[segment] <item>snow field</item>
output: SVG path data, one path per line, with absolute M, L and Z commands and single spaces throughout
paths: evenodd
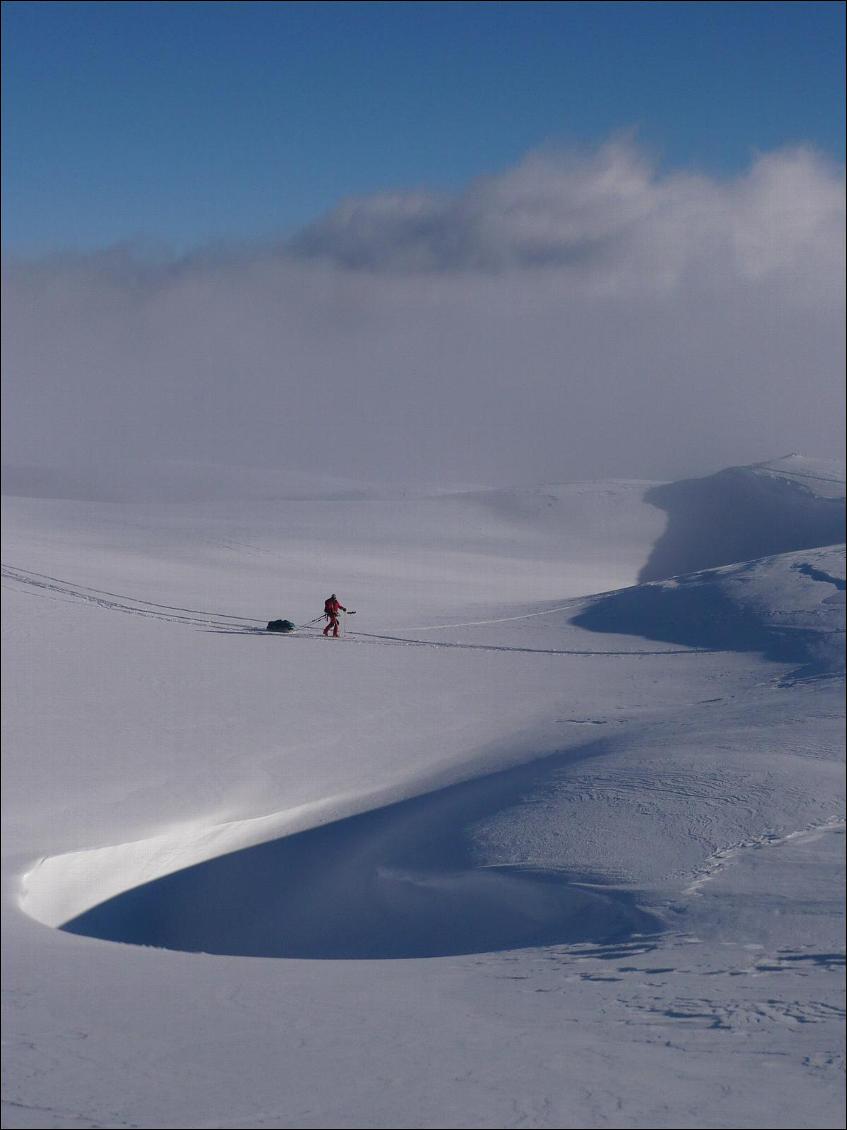
M 4 499 L 5 886 L 8 1071 L 4 1126 L 833 1126 L 841 1124 L 843 791 L 842 681 L 834 664 L 843 627 L 843 548 L 808 547 L 632 589 L 668 522 L 644 499 L 652 484 L 605 483 L 430 498 L 115 503 L 14 497 Z M 330 590 L 358 612 L 344 641 L 264 635 L 267 618 L 312 619 Z M 745 472 L 787 481 L 794 510 L 805 488 L 823 538 L 833 514 L 803 482 L 821 470 L 793 460 Z

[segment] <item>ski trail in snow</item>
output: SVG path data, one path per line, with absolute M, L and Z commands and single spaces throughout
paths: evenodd
M 707 650 L 713 653 L 714 649 L 700 649 L 694 648 L 639 650 L 540 649 L 510 645 L 494 645 L 441 641 L 422 640 L 371 633 L 355 632 L 347 632 L 348 637 L 358 637 L 369 639 L 402 643 L 410 645 L 443 648 L 550 655 L 615 656 L 625 656 L 687 654 L 700 654 Z
M 826 832 L 842 830 L 847 826 L 841 817 L 832 817 L 824 821 L 810 824 L 804 827 L 785 834 L 767 833 L 733 844 L 712 853 L 698 870 L 694 879 L 683 891 L 684 896 L 698 894 L 702 887 L 716 877 L 741 854 L 747 850 L 778 846 L 805 837 L 813 838 Z
M 131 601 L 138 605 L 159 609 L 254 623 L 265 623 L 265 621 L 249 617 L 167 605 L 91 587 L 12 566 L 2 565 L 3 575 L 19 582 L 62 592 L 68 592 L 85 600 L 84 593 L 91 593 L 98 597 L 111 597 L 121 600 Z
M 570 610 L 574 604 L 578 603 L 585 599 L 584 597 L 574 597 L 565 604 L 543 610 L 504 617 L 449 624 L 418 626 L 414 626 L 408 629 L 414 631 L 446 630 L 447 629 L 478 626 L 483 626 L 527 619 Z M 593 596 L 606 594 L 590 594 Z
M 76 600 L 109 610 L 225 633 L 267 635 L 264 630 L 250 625 L 266 624 L 265 620 L 211 611 L 171 606 L 87 586 L 12 566 L 2 565 L 2 574 L 7 580 L 39 590 L 54 597 Z M 681 648 L 614 650 L 584 649 L 544 649 L 516 646 L 428 640 L 347 630 L 344 637 L 348 642 L 365 643 L 373 641 L 412 646 L 533 654 L 581 656 L 613 656 L 699 654 L 715 649 Z M 442 630 L 447 628 L 499 623 L 552 614 L 568 608 L 569 604 L 541 611 L 491 620 L 441 626 Z M 318 639 L 319 635 L 302 633 L 299 638 Z M 311 633 L 319 633 L 319 628 L 303 625 Z M 289 634 L 274 638 L 291 638 Z M 411 630 L 436 630 L 432 628 Z

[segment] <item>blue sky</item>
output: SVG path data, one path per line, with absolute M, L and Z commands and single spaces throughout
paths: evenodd
M 593 144 L 631 128 L 666 167 L 693 167 L 720 176 L 746 167 L 754 153 L 801 141 L 843 161 L 843 73 L 844 7 L 839 3 L 442 3 L 14 2 L 4 3 L 4 246 L 24 254 L 148 239 L 180 250 L 214 240 L 256 239 L 289 233 L 348 196 L 395 188 L 457 188 L 474 176 L 502 169 L 538 146 Z

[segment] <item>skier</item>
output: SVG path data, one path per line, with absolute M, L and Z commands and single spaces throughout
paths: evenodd
M 326 626 L 323 631 L 323 636 L 328 636 L 331 630 L 334 638 L 338 638 L 340 625 L 339 616 L 340 611 L 348 611 L 338 600 L 334 593 L 325 601 L 324 614 L 328 621 Z

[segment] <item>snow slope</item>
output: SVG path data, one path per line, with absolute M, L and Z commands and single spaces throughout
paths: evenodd
M 658 485 L 648 492 L 645 498 L 668 513 L 667 525 L 640 574 L 639 580 L 647 581 L 792 550 L 844 542 L 845 531 L 843 467 L 793 454 L 776 460 L 747 467 L 732 467 L 705 478 Z
M 253 478 L 240 502 L 218 483 L 192 500 L 157 483 L 156 497 L 56 498 L 20 473 L 4 503 L 6 1059 L 4 1126 L 438 1127 L 583 1126 L 834 1127 L 843 1119 L 842 694 L 844 551 L 833 540 L 838 473 L 792 458 L 684 484 L 597 483 L 401 498 L 332 483 L 324 500 L 300 481 L 265 494 Z M 262 632 L 270 617 L 310 621 L 330 590 L 357 612 L 343 641 L 324 640 L 313 626 L 286 638 Z M 688 541 L 677 503 L 699 495 L 710 499 Z M 716 562 L 704 552 L 737 548 L 747 506 L 745 558 Z M 643 575 L 682 557 L 692 566 L 674 580 Z

